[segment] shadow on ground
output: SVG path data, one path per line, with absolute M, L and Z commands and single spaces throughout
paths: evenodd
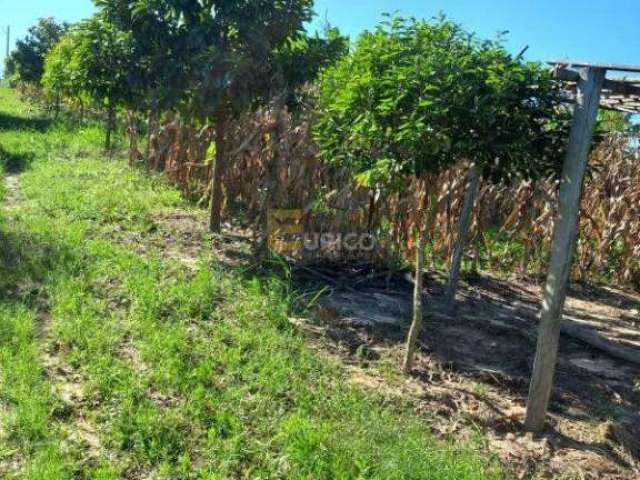
M 24 171 L 28 169 L 36 154 L 32 152 L 12 152 L 8 151 L 0 145 L 0 166 L 5 173 L 14 174 L 22 173 Z
M 52 122 L 50 119 L 44 118 L 28 118 L 12 115 L 5 112 L 0 112 L 0 130 L 33 130 L 43 132 L 49 128 Z
M 589 478 L 625 479 L 637 474 L 638 444 L 640 392 L 634 386 L 640 375 L 639 366 L 615 357 L 568 334 L 561 335 L 560 351 L 547 431 L 537 439 L 527 440 L 522 424 L 537 335 L 537 319 L 540 303 L 538 286 L 484 276 L 472 276 L 462 288 L 454 311 L 447 307 L 444 298 L 445 278 L 436 272 L 425 275 L 425 323 L 420 340 L 420 352 L 413 375 L 422 389 L 418 401 L 424 409 L 439 418 L 443 431 L 467 423 L 481 429 L 501 456 L 521 478 L 533 478 L 534 470 L 559 475 L 563 468 L 577 468 Z M 410 319 L 412 285 L 410 272 L 378 272 L 368 265 L 344 266 L 303 266 L 294 271 L 295 283 L 311 290 L 324 287 L 329 289 L 310 321 L 310 330 L 350 365 L 375 364 L 379 357 L 389 358 L 398 365 Z M 616 289 L 573 285 L 566 313 L 574 321 L 590 325 L 598 322 L 596 331 L 605 336 L 607 327 L 621 327 L 640 337 L 638 324 L 624 319 L 625 309 L 638 305 L 639 297 Z M 365 372 L 375 377 L 374 369 L 365 368 Z
M 7 222 L 0 218 L 0 302 L 25 304 L 37 308 L 46 306 L 46 295 L 42 289 L 42 285 L 50 271 L 54 268 L 69 255 L 63 247 L 52 242 L 36 238 L 33 235 L 11 231 L 8 227 Z
M 9 131 L 25 130 L 43 132 L 47 130 L 51 124 L 51 120 L 43 118 L 27 118 L 11 115 L 4 112 L 0 112 L 0 131 L 6 130 Z M 19 152 L 11 151 L 0 145 L 0 165 L 4 172 L 11 174 L 21 173 L 28 168 L 30 163 L 35 158 L 35 153 L 28 151 L 23 151 Z

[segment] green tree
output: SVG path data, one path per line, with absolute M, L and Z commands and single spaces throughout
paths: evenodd
M 536 180 L 560 174 L 571 117 L 562 106 L 559 83 L 554 80 L 551 72 L 539 64 L 525 62 L 519 57 L 514 57 L 506 51 L 501 40 L 477 42 L 470 72 L 476 84 L 467 107 L 466 115 L 460 116 L 464 157 L 471 162 L 461 214 L 457 241 L 452 255 L 446 293 L 449 304 L 453 304 L 457 288 L 462 259 L 470 224 L 470 220 L 481 178 L 494 183 L 514 183 L 526 180 Z
M 425 181 L 456 161 L 469 160 L 472 165 L 453 269 L 460 261 L 480 174 L 497 181 L 541 174 L 558 167 L 557 137 L 553 121 L 558 104 L 555 86 L 549 75 L 544 75 L 540 67 L 510 57 L 499 42 L 481 42 L 453 22 L 441 17 L 431 22 L 390 18 L 374 30 L 360 35 L 352 53 L 334 67 L 328 68 L 322 77 L 318 98 L 318 119 L 314 128 L 314 137 L 325 160 L 349 167 L 360 184 L 387 190 L 399 188 L 407 177 L 416 177 Z M 425 242 L 424 233 L 418 233 L 413 321 L 408 340 L 404 369 L 410 371 L 415 340 L 421 328 L 422 316 L 422 292 L 421 283 Z M 426 218 L 427 225 L 434 220 L 435 192 L 430 191 L 415 208 L 423 212 L 431 204 L 431 212 Z
M 84 92 L 84 82 L 81 76 L 82 72 L 78 50 L 78 36 L 71 32 L 64 35 L 56 45 L 46 54 L 42 84 L 45 96 L 55 101 L 56 116 L 59 114 L 61 100 L 67 100 L 79 103 L 82 111 L 86 98 L 86 92 Z
M 260 94 L 264 80 L 270 73 L 269 59 L 272 52 L 303 31 L 303 23 L 311 18 L 312 0 L 245 0 L 241 1 L 215 0 L 188 1 L 180 0 L 97 0 L 97 4 L 111 21 L 117 20 L 118 27 L 129 34 L 136 49 L 136 60 L 144 59 L 157 82 L 166 80 L 167 75 L 157 73 L 173 63 L 178 74 L 174 76 L 168 71 L 168 78 L 178 78 L 182 84 L 179 92 L 172 99 L 172 105 L 187 119 L 197 122 L 215 122 L 216 156 L 213 169 L 211 191 L 210 231 L 220 232 L 222 196 L 222 179 L 226 166 L 225 140 L 229 122 L 239 113 L 249 108 Z M 162 90 L 162 83 L 156 87 L 151 81 L 153 92 Z
M 312 0 L 255 0 L 235 1 L 205 0 L 201 2 L 173 2 L 173 13 L 183 20 L 186 33 L 186 49 L 190 51 L 186 59 L 186 67 L 193 88 L 185 108 L 193 117 L 215 122 L 216 156 L 212 175 L 211 204 L 209 227 L 212 232 L 219 232 L 221 221 L 222 189 L 221 183 L 226 167 L 225 139 L 229 122 L 234 116 L 250 107 L 260 92 L 262 79 L 268 76 L 270 67 L 268 60 L 272 51 L 282 46 L 291 38 L 302 32 L 304 22 L 311 18 Z
M 91 18 L 80 23 L 74 30 L 74 38 L 76 42 L 73 67 L 77 69 L 69 73 L 76 76 L 77 88 L 87 93 L 95 105 L 106 111 L 105 143 L 105 150 L 110 151 L 112 147 L 112 134 L 116 125 L 117 107 L 131 104 L 135 97 L 135 84 L 132 80 L 133 58 L 130 54 L 131 50 L 131 39 L 129 34 L 120 30 L 110 22 L 104 14 L 98 13 Z
M 407 177 L 418 177 L 429 189 L 430 178 L 468 152 L 463 118 L 477 84 L 475 77 L 467 72 L 474 56 L 474 41 L 456 24 L 443 18 L 433 22 L 393 18 L 384 22 L 372 32 L 366 32 L 359 37 L 352 53 L 324 72 L 318 94 L 318 118 L 314 127 L 314 137 L 324 158 L 350 168 L 358 182 L 369 187 L 390 190 L 400 188 Z M 413 324 L 409 335 L 404 370 L 410 371 L 414 344 L 422 324 L 422 275 L 426 228 L 418 228 Z M 424 218 L 427 224 L 435 219 L 436 191 L 428 191 L 415 207 L 425 215 L 429 204 L 431 213 Z
M 195 38 L 182 22 L 173 2 L 167 2 L 163 0 L 93 0 L 96 5 L 109 21 L 119 30 L 128 34 L 131 42 L 130 54 L 132 68 L 129 75 L 130 88 L 136 92 L 136 101 L 127 107 L 138 112 L 146 111 L 148 119 L 148 132 L 149 138 L 159 127 L 161 111 L 178 109 L 189 96 L 190 83 L 187 58 L 197 50 L 198 44 L 190 44 Z
M 17 41 L 15 49 L 10 54 L 6 61 L 6 75 L 13 81 L 31 82 L 39 85 L 44 71 L 45 56 L 49 51 L 59 40 L 69 27 L 67 23 L 58 24 L 52 17 L 41 18 L 36 25 L 30 27 L 25 38 Z
M 322 36 L 317 32 L 313 35 L 303 32 L 288 38 L 284 44 L 271 52 L 268 62 L 270 66 L 270 73 L 263 88 L 264 98 L 257 98 L 260 103 L 270 102 L 274 97 L 278 97 L 291 109 L 295 110 L 301 105 L 302 99 L 301 88 L 316 80 L 322 70 L 332 65 L 349 52 L 349 39 L 341 34 L 337 28 L 326 25 Z

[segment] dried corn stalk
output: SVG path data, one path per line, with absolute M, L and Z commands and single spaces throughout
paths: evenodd
M 240 207 L 245 221 L 260 230 L 267 208 L 302 208 L 306 213 L 305 224 L 308 231 L 323 233 L 373 233 L 379 241 L 378 257 L 412 258 L 412 232 L 422 217 L 415 207 L 420 188 L 416 181 L 408 180 L 400 193 L 365 189 L 355 184 L 349 171 L 323 162 L 318 158 L 310 133 L 312 117 L 310 112 L 304 111 L 296 115 L 272 105 L 242 117 L 235 125 L 229 137 L 231 162 L 224 179 L 226 208 Z M 637 144 L 622 136 L 611 136 L 593 152 L 590 173 L 585 184 L 574 276 L 581 279 L 611 279 L 619 282 L 640 284 L 640 162 Z M 469 250 L 474 250 L 474 265 L 482 258 L 488 267 L 536 274 L 544 270 L 550 245 L 557 198 L 557 182 L 549 180 L 505 186 L 482 183 L 470 235 Z M 190 194 L 196 193 L 207 199 L 210 176 L 210 148 L 214 130 L 208 126 L 196 128 L 186 125 L 176 116 L 170 116 L 151 138 L 149 165 L 156 170 L 164 171 L 170 180 L 180 185 Z M 437 180 L 439 210 L 430 232 L 432 264 L 440 264 L 450 257 L 463 195 L 464 165 L 458 165 L 442 173 Z

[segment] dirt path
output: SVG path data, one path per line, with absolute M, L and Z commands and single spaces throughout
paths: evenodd
M 78 445 L 86 458 L 93 458 L 97 459 L 103 456 L 102 443 L 97 429 L 88 418 L 86 400 L 84 394 L 84 378 L 71 367 L 59 353 L 59 347 L 52 332 L 53 320 L 49 312 L 40 312 L 39 316 L 41 328 L 42 360 L 48 377 L 52 382 L 55 397 L 62 402 L 61 409 L 70 416 L 65 429 L 67 438 Z
M 4 177 L 6 188 L 6 192 L 5 196 L 3 200 L 3 208 L 6 210 L 10 210 L 18 207 L 20 202 L 22 199 L 22 195 L 20 191 L 19 182 L 19 175 L 15 174 L 9 174 Z
M 218 263 L 225 268 L 234 268 L 245 267 L 252 261 L 251 254 L 251 234 L 250 230 L 232 229 L 225 229 L 224 234 L 213 240 L 206 227 L 208 218 L 206 211 L 191 209 L 187 210 L 175 208 L 157 211 L 153 215 L 153 225 L 148 232 L 143 233 L 123 231 L 112 232 L 111 237 L 116 243 L 129 246 L 141 255 L 155 254 L 166 261 L 175 261 L 189 269 L 194 270 L 198 262 L 212 250 Z
M 84 411 L 84 384 L 81 375 L 73 370 L 59 354 L 59 348 L 53 332 L 53 319 L 49 311 L 42 306 L 37 314 L 39 322 L 41 354 L 42 363 L 47 377 L 51 383 L 54 397 L 60 400 L 61 404 L 60 408 L 68 417 L 62 426 L 65 430 L 70 441 L 78 444 L 86 454 L 87 458 L 96 458 L 100 457 L 101 444 L 97 430 L 88 419 Z M 6 211 L 11 212 L 21 207 L 25 198 L 20 189 L 20 176 L 16 174 L 5 175 L 6 194 L 1 207 Z M 43 305 L 47 302 L 38 302 Z

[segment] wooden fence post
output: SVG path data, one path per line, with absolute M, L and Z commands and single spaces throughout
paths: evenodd
M 558 215 L 555 221 L 551 258 L 543 298 L 537 346 L 530 386 L 525 423 L 525 428 L 530 431 L 538 432 L 543 429 L 554 376 L 558 350 L 561 318 L 567 291 L 578 229 L 578 221 L 583 180 L 587 165 L 606 69 L 588 67 L 581 69 L 578 83 L 576 103 L 567 152 L 561 177 Z
M 468 233 L 471 225 L 472 215 L 478 191 L 479 177 L 478 165 L 474 163 L 471 167 L 467 176 L 465 191 L 461 214 L 459 222 L 459 232 L 452 256 L 448 280 L 446 288 L 446 301 L 448 306 L 453 306 L 458 286 L 463 257 Z

